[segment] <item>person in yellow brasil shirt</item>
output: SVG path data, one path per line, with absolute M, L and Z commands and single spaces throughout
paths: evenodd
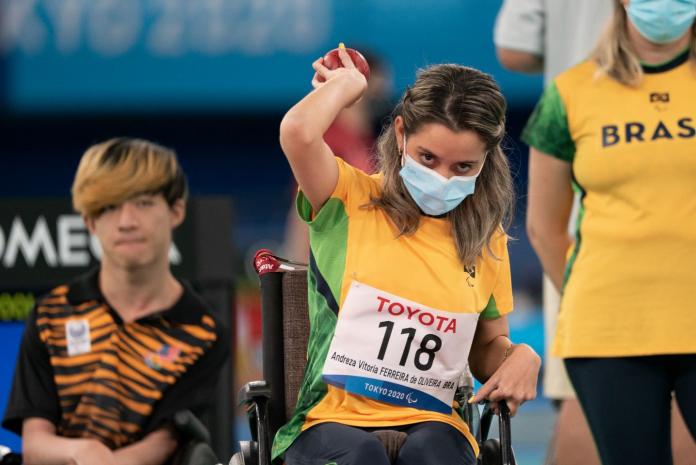
M 692 437 L 696 437 L 696 304 L 693 297 L 696 256 L 696 137 L 696 0 L 616 0 L 613 20 L 590 59 L 560 74 L 546 89 L 523 133 L 523 140 L 531 146 L 528 221 L 529 236 L 547 274 L 563 292 L 553 352 L 563 359 L 595 439 L 603 465 L 671 464 L 670 431 L 670 407 L 673 393 Z M 581 194 L 575 241 L 571 244 L 566 232 L 573 196 L 571 185 Z

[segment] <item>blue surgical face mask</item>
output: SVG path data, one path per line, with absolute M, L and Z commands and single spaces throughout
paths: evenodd
M 410 195 L 423 212 L 429 215 L 437 216 L 447 213 L 459 205 L 465 198 L 474 193 L 476 180 L 480 173 L 472 176 L 455 176 L 447 178 L 419 163 L 405 153 L 406 139 L 404 135 L 402 167 L 399 173 Z
M 679 38 L 691 27 L 696 16 L 696 0 L 631 0 L 626 9 L 628 17 L 641 35 L 651 42 L 661 44 L 673 42 Z

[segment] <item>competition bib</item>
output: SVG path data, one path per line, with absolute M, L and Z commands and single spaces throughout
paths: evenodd
M 340 312 L 335 331 L 323 369 L 323 381 L 355 394 L 398 405 L 448 414 L 452 411 L 453 398 L 460 373 L 465 369 L 479 314 L 475 313 L 458 313 L 429 308 L 414 302 L 355 281 L 353 281 Z

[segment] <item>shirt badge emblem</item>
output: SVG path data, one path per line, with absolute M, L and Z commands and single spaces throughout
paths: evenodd
M 164 343 L 159 350 L 147 353 L 145 357 L 145 364 L 151 368 L 159 371 L 165 362 L 173 362 L 180 355 L 181 351 L 178 347 L 174 347 Z
M 73 319 L 65 323 L 65 330 L 67 345 L 67 350 L 69 357 L 91 352 L 91 339 L 89 323 L 87 319 Z

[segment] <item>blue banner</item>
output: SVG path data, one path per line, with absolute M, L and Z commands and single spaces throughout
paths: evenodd
M 387 381 L 378 380 L 371 378 L 346 375 L 323 375 L 323 380 L 327 383 L 355 394 L 371 398 L 376 400 L 401 406 L 425 410 L 433 411 L 445 414 L 452 414 L 452 406 L 444 403 L 438 399 L 424 392 L 398 384 Z
M 17 357 L 24 328 L 24 323 L 15 321 L 13 322 L 0 320 L 0 353 L 2 353 L 3 361 L 0 365 L 0 418 L 4 417 L 5 411 L 11 388 Z M 0 427 L 0 444 L 10 448 L 16 452 L 21 450 L 21 442 L 20 437 Z M 0 312 L 5 307 L 3 299 L 10 294 L 4 293 L 0 295 Z
M 284 109 L 310 90 L 311 62 L 341 41 L 352 47 L 371 50 L 385 59 L 393 71 L 395 94 L 413 80 L 417 69 L 432 63 L 454 62 L 473 66 L 496 75 L 510 98 L 535 99 L 540 88 L 540 78 L 526 78 L 503 72 L 497 63 L 492 42 L 492 27 L 500 2 L 491 0 L 432 0 L 428 2 L 409 0 L 5 0 L 0 3 L 0 58 L 5 61 L 5 97 L 10 111 L 31 113 L 62 112 L 97 112 L 187 110 L 259 112 Z

